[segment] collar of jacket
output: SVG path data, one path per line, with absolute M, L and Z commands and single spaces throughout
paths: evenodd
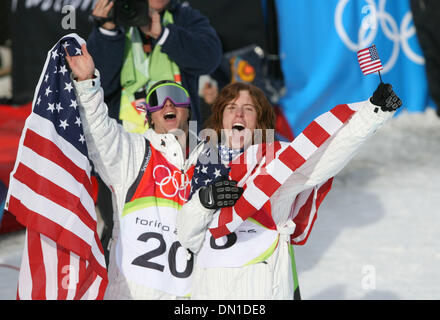
M 149 128 L 144 135 L 149 141 L 152 146 L 157 150 L 162 153 L 169 162 L 178 168 L 186 171 L 191 165 L 196 163 L 198 155 L 203 149 L 204 142 L 199 143 L 195 149 L 191 153 L 186 160 L 184 155 L 180 144 L 174 135 L 169 133 L 167 134 L 162 134 L 156 133 L 153 128 Z

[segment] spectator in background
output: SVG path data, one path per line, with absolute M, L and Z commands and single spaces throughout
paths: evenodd
M 208 74 L 215 70 L 220 63 L 222 51 L 220 40 L 206 17 L 190 7 L 181 5 L 179 1 L 173 0 L 148 0 L 150 11 L 151 23 L 146 26 L 124 28 L 107 19 L 115 3 L 108 0 L 98 0 L 92 14 L 96 19 L 98 26 L 93 29 L 88 40 L 88 47 L 98 69 L 101 73 L 101 81 L 109 111 L 109 116 L 122 121 L 126 129 L 133 132 L 144 132 L 146 128 L 143 115 L 137 113 L 133 106 L 135 100 L 140 101 L 144 100 L 149 87 L 159 80 L 171 80 L 179 82 L 188 90 L 191 98 L 191 120 L 196 120 L 200 131 L 201 122 L 199 104 L 198 87 L 199 75 Z M 104 228 L 101 238 L 105 253 L 108 258 L 107 244 L 111 236 L 113 222 L 110 192 L 99 178 L 100 185 L 98 199 L 98 207 L 104 222 Z
M 281 97 L 285 93 L 284 82 L 284 77 L 282 72 L 279 54 L 277 13 L 275 0 L 242 0 L 238 2 L 233 0 L 218 0 L 214 1 L 196 0 L 188 0 L 192 7 L 199 10 L 208 17 L 216 30 L 222 43 L 223 51 L 223 60 L 217 69 L 209 75 L 213 79 L 211 87 L 217 85 L 219 90 L 231 82 L 243 82 L 252 84 L 263 90 L 267 98 L 271 103 L 276 114 L 275 134 L 277 139 L 289 141 L 293 139 L 293 134 L 278 104 Z M 212 88 L 207 88 L 201 92 L 201 103 L 206 106 L 201 110 L 210 110 L 209 97 L 205 98 L 205 94 L 216 93 Z M 210 112 L 205 112 L 203 116 L 204 121 L 208 118 Z M 224 23 L 226 16 L 228 23 Z
M 191 119 L 200 121 L 200 116 L 198 92 L 198 80 L 200 75 L 212 73 L 220 63 L 222 51 L 219 38 L 207 19 L 197 11 L 188 6 L 182 6 L 177 0 L 148 0 L 150 11 L 151 22 L 149 26 L 131 27 L 125 30 L 111 21 L 104 22 L 99 27 L 94 28 L 88 40 L 90 51 L 95 60 L 98 69 L 101 70 L 103 85 L 110 116 L 117 119 L 121 119 L 125 101 L 121 101 L 122 88 L 130 91 L 132 103 L 136 92 L 141 92 L 155 82 L 161 80 L 181 81 L 182 85 L 188 89 L 192 100 Z M 127 60 L 131 58 L 137 54 L 143 55 L 142 61 L 148 60 L 148 74 L 141 72 L 142 81 L 135 79 L 136 85 L 130 85 L 130 79 L 124 72 L 128 71 Z M 114 3 L 108 0 L 98 0 L 92 14 L 97 17 L 107 18 Z M 172 70 L 172 73 L 167 73 L 168 69 L 157 65 L 157 60 L 161 60 L 164 56 L 169 58 L 170 64 L 176 64 L 178 70 Z M 140 53 L 135 51 L 140 48 L 144 50 Z M 144 128 L 135 128 L 135 132 Z M 128 52 L 129 48 L 133 52 Z
M 436 0 L 411 0 L 410 3 L 416 29 L 418 39 L 425 57 L 427 77 L 430 93 L 437 106 L 437 114 L 440 118 L 440 36 L 439 32 L 440 28 L 440 2 Z

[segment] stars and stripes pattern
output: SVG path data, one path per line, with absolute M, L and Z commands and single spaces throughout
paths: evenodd
M 373 43 L 373 45 L 367 48 L 359 50 L 357 53 L 357 56 L 360 67 L 364 75 L 367 75 L 383 69 L 383 67 L 381 63 L 376 46 Z
M 300 134 L 289 144 L 282 145 L 274 143 L 273 151 L 264 153 L 260 148 L 250 148 L 243 153 L 237 165 L 231 164 L 231 177 L 243 177 L 239 183 L 245 189 L 243 194 L 232 208 L 224 208 L 214 218 L 214 223 L 209 230 L 214 238 L 219 238 L 233 232 L 243 221 L 259 212 L 272 196 L 292 174 L 295 170 L 301 166 L 331 137 L 346 123 L 356 111 L 354 105 L 343 104 L 335 107 L 317 118 Z M 295 231 L 291 238 L 292 243 L 300 244 L 306 241 L 307 237 L 316 218 L 316 214 L 320 204 L 331 188 L 332 178 L 323 183 L 299 194 L 292 205 L 293 220 L 296 226 Z M 245 162 L 246 166 L 240 165 Z
M 191 190 L 189 198 L 190 199 L 195 191 L 204 186 L 206 186 L 218 180 L 222 177 L 228 177 L 230 170 L 230 163 L 236 156 L 241 154 L 244 150 L 236 150 L 228 148 L 222 145 L 218 146 L 215 146 L 209 143 L 205 143 L 204 149 L 199 156 L 198 160 L 194 169 L 194 172 L 191 183 Z
M 65 56 L 65 49 L 71 56 L 81 54 L 80 44 L 85 42 L 74 33 L 61 39 L 49 52 L 35 92 L 32 112 L 26 121 L 21 137 L 15 166 L 11 174 L 6 207 L 27 228 L 27 232 L 19 278 L 17 299 L 99 299 L 103 298 L 107 283 L 107 272 L 102 248 L 97 232 L 97 220 L 93 198 L 91 178 L 91 166 L 88 155 L 76 97 Z

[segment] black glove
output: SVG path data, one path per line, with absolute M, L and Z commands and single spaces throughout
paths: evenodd
M 217 209 L 234 205 L 241 195 L 243 191 L 243 188 L 237 186 L 237 182 L 233 180 L 228 180 L 226 176 L 221 179 L 205 187 L 200 188 L 199 193 L 199 197 L 201 202 L 203 206 L 209 209 Z
M 371 103 L 375 105 L 380 107 L 382 111 L 394 111 L 403 105 L 400 99 L 394 92 L 390 84 L 385 84 L 381 82 L 375 91 L 370 99 Z

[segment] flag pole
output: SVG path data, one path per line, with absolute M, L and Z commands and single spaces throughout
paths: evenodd
M 383 83 L 382 80 L 381 74 L 379 69 L 378 71 L 378 74 L 380 79 L 380 83 Z M 374 110 L 375 113 L 377 113 L 379 109 L 377 106 Z

